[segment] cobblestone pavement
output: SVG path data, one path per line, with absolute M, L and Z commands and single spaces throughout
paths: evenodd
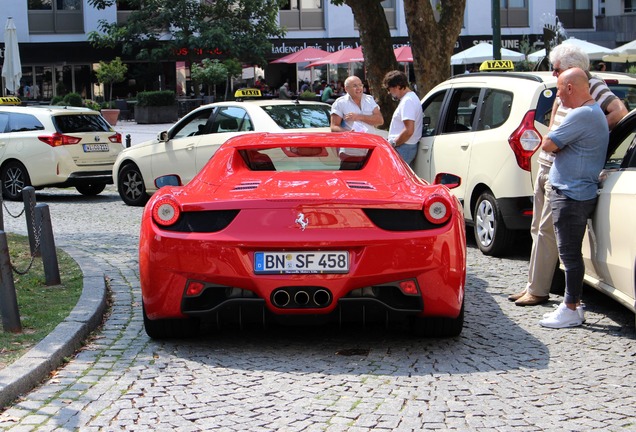
M 564 330 L 540 329 L 538 319 L 562 298 L 553 294 L 550 304 L 532 308 L 515 307 L 505 296 L 523 285 L 528 259 L 528 242 L 520 245 L 518 256 L 503 260 L 484 256 L 469 243 L 465 328 L 460 338 L 436 340 L 412 338 L 398 329 L 312 328 L 271 327 L 251 331 L 228 327 L 191 340 L 159 342 L 150 340 L 143 330 L 136 253 L 141 209 L 124 206 L 112 187 L 96 198 L 86 198 L 72 191 L 48 189 L 37 193 L 38 202 L 49 203 L 58 247 L 67 245 L 90 253 L 110 279 L 114 298 L 112 313 L 98 335 L 50 379 L 0 414 L 0 429 L 12 431 L 48 430 L 117 431 L 175 430 L 274 431 L 482 430 L 487 431 L 636 431 L 636 394 L 634 387 L 636 344 L 633 314 L 590 288 L 583 293 L 588 307 L 587 321 L 583 327 Z M 21 220 L 5 220 L 8 231 L 24 232 Z

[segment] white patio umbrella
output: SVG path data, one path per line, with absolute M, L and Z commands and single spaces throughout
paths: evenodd
M 615 48 L 612 50 L 616 53 L 614 54 L 603 56 L 603 60 L 609 62 L 636 62 L 636 40 L 625 44 Z
M 5 28 L 4 37 L 5 48 L 4 55 L 4 62 L 2 68 L 2 75 L 5 79 L 5 86 L 8 91 L 15 94 L 20 86 L 20 80 L 22 76 L 22 70 L 19 51 L 16 27 L 13 21 L 12 17 L 8 17 Z
M 451 65 L 464 65 L 478 63 L 488 60 L 494 60 L 493 51 L 493 44 L 482 42 L 474 46 L 451 56 Z M 519 52 L 503 48 L 501 48 L 501 60 L 521 61 L 525 60 L 525 55 Z
M 563 41 L 562 43 L 576 46 L 582 49 L 588 56 L 590 60 L 601 60 L 604 56 L 614 54 L 614 50 L 576 38 L 570 38 Z M 546 56 L 545 48 L 528 55 L 528 60 L 532 62 L 538 62 Z

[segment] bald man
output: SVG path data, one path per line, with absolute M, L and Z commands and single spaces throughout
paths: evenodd
M 571 108 L 561 124 L 547 134 L 542 143 L 542 150 L 555 153 L 555 160 L 549 172 L 549 181 L 552 186 L 550 198 L 559 257 L 565 269 L 566 289 L 563 303 L 552 313 L 539 322 L 541 326 L 553 328 L 563 328 L 579 326 L 584 322 L 576 309 L 580 303 L 585 269 L 581 249 L 588 218 L 592 216 L 596 205 L 599 174 L 604 166 L 608 144 L 609 130 L 605 115 L 590 93 L 589 81 L 585 71 L 579 68 L 570 68 L 559 75 L 557 85 L 557 94 L 565 108 Z
M 363 84 L 359 77 L 355 76 L 350 76 L 345 80 L 344 85 L 346 95 L 339 98 L 333 103 L 331 110 L 330 127 L 332 132 L 354 131 L 371 132 L 376 127 L 382 125 L 384 121 L 378 105 L 371 95 L 364 94 L 363 89 Z

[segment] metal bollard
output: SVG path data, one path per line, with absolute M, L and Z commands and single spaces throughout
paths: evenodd
M 131 147 L 131 135 L 129 134 L 128 133 L 125 137 L 125 147 L 127 148 Z
M 45 276 L 45 285 L 49 286 L 54 285 L 59 285 L 61 282 L 56 251 L 51 221 L 49 208 L 47 204 L 41 203 L 35 206 L 35 222 L 37 227 L 40 227 L 40 249 Z
M 30 250 L 32 256 L 40 256 L 40 251 L 36 249 L 36 241 L 35 234 L 34 217 L 33 210 L 36 204 L 35 189 L 31 186 L 25 186 L 22 190 L 24 205 L 25 209 L 24 213 L 26 222 L 28 236 L 29 240 Z
M 6 233 L 0 230 L 0 315 L 2 315 L 2 321 L 4 332 L 21 333 L 22 331 L 16 293 L 11 266 Z

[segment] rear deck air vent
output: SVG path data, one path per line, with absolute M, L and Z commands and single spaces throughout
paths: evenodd
M 261 181 L 246 181 L 239 184 L 234 187 L 233 191 L 240 191 L 253 190 L 257 188 L 260 185 Z
M 348 181 L 346 182 L 349 188 L 354 189 L 356 189 L 375 190 L 376 189 L 372 185 L 365 181 Z

